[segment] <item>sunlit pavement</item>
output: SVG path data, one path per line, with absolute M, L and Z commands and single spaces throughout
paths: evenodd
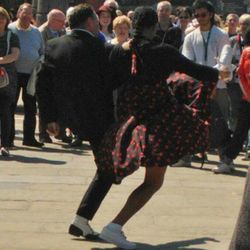
M 0 249 L 5 250 L 87 250 L 116 249 L 113 245 L 102 242 L 90 242 L 83 239 L 72 237 L 66 232 L 81 199 L 95 171 L 95 167 L 90 149 L 86 142 L 80 149 L 73 149 L 57 140 L 52 144 L 46 144 L 43 149 L 31 148 L 22 146 L 22 114 L 16 115 L 17 129 L 16 150 L 11 151 L 11 156 L 8 160 L 0 156 Z M 199 163 L 193 163 L 193 167 L 185 168 L 171 168 L 167 170 L 164 186 L 141 211 L 132 218 L 124 228 L 125 233 L 130 240 L 138 243 L 138 249 L 157 250 L 192 249 L 227 250 L 236 221 L 242 197 L 248 162 L 242 161 L 243 155 L 239 156 L 236 161 L 236 170 L 230 175 L 214 175 L 210 169 L 218 163 L 218 157 L 214 155 L 208 155 L 209 163 L 205 164 L 201 171 Z M 143 181 L 144 169 L 140 170 L 124 180 L 120 186 L 114 186 L 104 201 L 95 218 L 91 223 L 95 230 L 100 231 L 104 225 L 110 221 L 123 205 L 131 191 Z

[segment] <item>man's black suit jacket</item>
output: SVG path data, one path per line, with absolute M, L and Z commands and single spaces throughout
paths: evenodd
M 93 141 L 99 141 L 112 121 L 113 117 L 112 96 L 112 87 L 108 79 L 109 73 L 108 60 L 103 43 L 100 40 L 84 30 L 73 30 L 71 34 L 54 39 L 48 42 L 45 54 L 45 58 L 40 71 L 38 72 L 37 89 L 36 88 L 41 118 L 47 123 L 55 121 L 60 121 L 73 130 L 82 139 Z

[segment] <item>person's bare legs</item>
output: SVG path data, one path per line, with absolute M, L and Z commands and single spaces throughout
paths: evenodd
M 131 193 L 125 205 L 119 213 L 114 219 L 112 222 L 118 224 L 122 226 L 135 214 L 148 202 L 153 195 L 155 193 L 160 189 L 164 181 L 164 176 L 166 171 L 166 167 L 152 167 L 150 168 L 146 168 L 144 182 Z
M 136 244 L 128 241 L 122 232 L 122 226 L 135 214 L 141 209 L 160 188 L 164 181 L 164 176 L 166 171 L 166 167 L 153 167 L 149 168 L 146 168 L 144 182 L 131 193 L 127 201 L 124 206 L 118 214 L 113 220 L 113 221 L 103 228 L 100 238 L 107 241 L 112 243 L 124 249 L 136 249 Z

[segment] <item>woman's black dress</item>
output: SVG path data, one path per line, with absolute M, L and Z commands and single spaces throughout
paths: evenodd
M 99 170 L 108 173 L 115 174 L 117 183 L 126 176 L 132 173 L 141 165 L 147 167 L 165 167 L 174 163 L 185 155 L 203 151 L 207 149 L 208 145 L 208 127 L 205 122 L 198 117 L 197 113 L 183 104 L 179 103 L 169 89 L 166 83 L 166 78 L 175 71 L 182 72 L 192 76 L 197 79 L 210 82 L 210 91 L 214 86 L 213 82 L 218 81 L 218 70 L 194 63 L 183 56 L 173 47 L 166 45 L 157 45 L 151 42 L 147 42 L 137 46 L 136 53 L 137 56 L 136 75 L 131 74 L 132 60 L 132 49 L 126 49 L 120 46 L 114 48 L 110 56 L 110 60 L 114 76 L 113 80 L 119 88 L 119 94 L 117 106 L 118 112 L 118 121 L 108 131 L 104 137 L 98 154 L 96 160 Z

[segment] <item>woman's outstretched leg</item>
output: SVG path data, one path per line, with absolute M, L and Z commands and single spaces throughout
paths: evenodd
M 122 232 L 122 226 L 135 214 L 148 202 L 155 192 L 159 190 L 162 185 L 164 181 L 164 175 L 167 169 L 163 167 L 153 167 L 151 168 L 146 168 L 145 178 L 143 183 L 132 192 L 128 198 L 128 199 L 124 206 L 118 214 L 111 223 L 104 227 L 100 236 L 101 238 L 118 246 L 124 249 L 134 249 L 137 247 L 134 243 L 127 241 L 125 237 Z

